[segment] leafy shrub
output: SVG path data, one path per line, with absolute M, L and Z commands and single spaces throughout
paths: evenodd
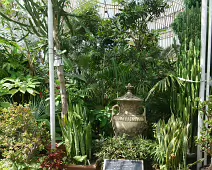
M 212 143 L 212 119 L 207 119 L 209 120 L 204 120 L 203 127 L 202 132 L 201 130 L 201 135 L 200 137 L 196 139 L 196 143 L 200 145 L 202 150 L 206 152 L 208 155 L 212 156 L 212 147 L 211 149 Z
M 29 163 L 20 163 L 12 162 L 11 160 L 7 159 L 1 159 L 0 162 L 0 169 L 3 170 L 39 170 L 40 168 L 40 162 L 37 161 L 37 159 L 39 158 L 35 157 L 35 160 Z
M 14 105 L 7 109 L 4 109 L 0 110 L 0 148 L 3 156 L 13 162 L 21 163 L 25 163 L 30 162 L 30 161 L 37 153 L 43 149 L 44 149 L 45 145 L 49 143 L 49 132 L 48 134 L 45 127 L 45 123 L 42 123 L 38 124 L 31 111 L 29 107 L 27 106 L 23 106 L 14 104 Z
M 200 137 L 196 139 L 196 143 L 201 146 L 201 149 L 207 153 L 211 158 L 212 156 L 212 147 L 211 149 L 212 143 L 212 96 L 209 96 L 209 99 L 207 101 L 200 103 L 199 109 L 201 112 L 203 117 L 206 116 L 207 116 L 207 120 L 206 118 L 203 123 L 203 127 L 201 132 L 201 136 Z M 206 108 L 207 105 L 207 110 Z
M 125 136 L 120 137 L 116 137 L 104 139 L 97 141 L 97 145 L 95 145 L 100 147 L 95 150 L 97 150 L 96 155 L 99 159 L 120 159 L 139 160 L 145 160 L 151 157 L 151 153 L 154 147 L 154 143 L 151 142 L 153 141 L 143 139 L 142 137 L 137 137 L 133 139 L 131 139 L 124 135 Z

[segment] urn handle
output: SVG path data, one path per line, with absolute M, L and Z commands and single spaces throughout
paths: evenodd
M 120 106 L 117 104 L 113 106 L 112 109 L 112 116 L 116 115 L 115 114 L 114 110 L 115 112 L 115 109 L 118 109 L 118 113 L 117 116 L 119 114 L 120 110 Z
M 146 120 L 146 107 L 145 106 L 141 106 L 143 107 L 143 114 L 142 114 Z

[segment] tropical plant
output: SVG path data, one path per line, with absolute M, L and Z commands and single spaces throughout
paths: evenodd
M 170 75 L 156 83 L 152 89 L 150 90 L 146 100 L 157 90 L 162 92 L 166 91 L 170 91 L 171 103 L 170 103 L 172 110 L 173 113 L 177 113 L 182 119 L 186 124 L 187 121 L 187 123 L 194 120 L 195 115 L 196 98 L 198 97 L 200 73 L 199 75 L 200 68 L 199 63 L 199 42 L 197 41 L 195 45 L 193 42 L 190 42 L 189 50 L 187 50 L 186 45 L 182 47 L 177 59 L 177 75 Z
M 166 124 L 165 121 L 161 120 L 156 124 L 154 125 L 155 129 L 154 133 L 155 135 L 156 143 L 157 143 L 155 151 L 153 153 L 154 159 L 155 161 L 159 166 L 161 170 L 182 169 L 187 169 L 187 161 L 186 163 L 188 148 L 188 143 L 190 136 L 190 124 L 185 125 L 183 121 L 182 122 L 179 118 L 175 118 L 173 114 Z
M 88 121 L 88 116 L 86 110 L 86 109 L 83 105 L 79 104 L 73 104 L 69 106 L 69 111 L 67 116 L 64 120 L 60 119 L 60 122 L 62 133 L 63 138 L 66 149 L 67 156 L 71 159 L 74 160 L 75 156 L 86 156 L 87 160 L 91 158 L 91 147 L 92 136 L 91 132 L 92 132 L 91 128 L 91 124 L 89 120 Z
M 203 1 L 199 0 L 194 0 L 196 1 L 190 0 L 184 0 L 184 4 L 189 8 L 196 7 L 200 7 L 201 6 L 201 2 Z
M 29 106 L 32 113 L 38 124 L 42 124 L 42 123 L 46 124 L 46 127 L 49 131 L 50 129 L 50 115 L 49 106 L 49 102 L 42 98 L 38 97 L 33 97 L 30 101 Z M 57 120 L 55 125 L 56 133 L 56 140 L 59 140 L 59 137 L 61 140 L 61 134 L 60 136 L 61 132 L 60 127 L 58 122 Z
M 65 65 L 67 73 L 71 72 L 71 75 L 75 74 L 86 79 L 86 86 L 95 90 L 96 97 L 91 98 L 88 103 L 94 103 L 98 105 L 106 106 L 111 103 L 112 99 L 116 98 L 119 93 L 123 94 L 125 91 L 123 84 L 132 83 L 137 87 L 137 95 L 146 96 L 147 92 L 155 81 L 164 77 L 170 68 L 166 61 L 159 55 L 160 49 L 157 44 L 158 39 L 157 34 L 148 30 L 147 23 L 160 15 L 166 7 L 165 1 L 154 0 L 150 3 L 147 1 L 131 1 L 122 2 L 123 9 L 113 18 L 105 20 L 101 20 L 97 14 L 97 10 L 94 5 L 90 5 L 89 9 L 81 10 L 68 11 L 66 7 L 70 2 L 65 0 L 54 0 L 53 3 L 55 16 L 54 25 L 56 50 L 56 54 L 65 58 L 71 60 L 72 66 Z M 17 0 L 9 4 L 15 7 L 10 9 L 3 3 L 0 15 L 7 20 L 19 25 L 24 31 L 24 35 L 30 35 L 34 33 L 43 44 L 39 44 L 38 48 L 45 48 L 47 43 L 45 40 L 47 34 L 46 13 L 46 4 L 41 1 L 24 1 L 21 3 Z M 60 83 L 59 82 L 62 103 L 62 112 L 66 114 L 67 106 L 67 97 L 65 87 L 62 66 L 58 67 Z M 27 50 L 27 54 L 31 54 L 33 50 Z M 66 79 L 70 78 L 70 74 L 66 74 Z M 20 10 L 7 10 L 17 8 Z M 23 15 L 27 16 L 24 21 Z M 17 17 L 13 17 L 14 13 Z M 60 51 L 66 50 L 64 53 Z M 60 21 L 63 17 L 63 22 Z
M 21 93 L 21 99 L 22 105 L 25 101 L 24 95 L 26 92 L 33 96 L 36 96 L 34 95 L 39 94 L 36 90 L 36 89 L 40 84 L 40 83 L 37 78 L 33 78 L 30 76 L 26 76 L 28 77 L 13 78 L 13 77 L 1 79 L 0 84 L 3 89 L 3 91 L 8 92 L 3 94 L 11 94 L 11 97 L 18 93 Z M 19 100 L 18 102 L 20 102 Z
M 185 124 L 191 123 L 191 129 L 192 129 L 191 133 L 191 137 L 189 143 L 190 152 L 194 152 L 196 148 L 193 142 L 191 141 L 195 140 L 195 138 L 197 131 L 197 126 L 195 126 L 197 123 L 197 118 L 198 112 L 195 108 L 198 104 L 197 100 L 195 99 L 199 97 L 200 81 L 200 75 L 201 71 L 200 64 L 200 40 L 197 35 L 193 34 L 193 38 L 192 36 L 190 43 L 186 40 L 182 45 L 181 43 L 180 52 L 177 60 L 177 77 L 184 82 L 184 87 L 181 92 L 177 95 L 176 100 L 176 108 L 174 112 L 175 113 L 180 117 Z M 189 38 L 185 32 L 185 39 Z M 197 33 L 199 28 L 195 28 Z M 201 17 L 197 17 L 198 21 Z
M 10 103 L 12 103 L 11 100 L 6 99 L 5 96 L 6 95 L 10 92 L 9 91 L 8 89 L 4 89 L 1 84 L 0 82 L 0 110 L 2 108 L 6 108 L 10 106 Z
M 157 82 L 154 86 L 149 92 L 147 97 L 146 100 L 148 100 L 151 95 L 157 91 L 159 91 L 163 92 L 169 90 L 169 89 L 175 91 L 173 90 L 178 91 L 182 88 L 183 88 L 183 82 L 178 79 L 178 78 L 173 75 L 168 75 L 168 76 L 161 80 Z

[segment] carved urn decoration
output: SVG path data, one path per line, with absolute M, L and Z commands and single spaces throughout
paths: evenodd
M 128 89 L 127 93 L 123 96 L 116 99 L 115 99 L 119 104 L 113 106 L 112 109 L 112 123 L 114 131 L 116 136 L 120 136 L 124 134 L 126 134 L 130 136 L 134 136 L 141 135 L 144 130 L 147 126 L 145 108 L 142 104 L 142 100 L 132 94 L 132 91 L 134 87 L 129 83 L 126 87 Z M 117 114 L 115 114 L 115 110 L 119 110 Z

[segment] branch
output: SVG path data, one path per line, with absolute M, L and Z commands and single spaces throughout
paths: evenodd
M 7 20 L 15 23 L 21 26 L 28 27 L 30 26 L 26 24 L 24 24 L 22 23 L 14 20 L 8 17 L 4 14 L 1 12 L 0 11 L 0 15 Z
M 22 41 L 24 39 L 29 35 L 29 31 L 28 33 L 18 40 L 16 41 L 18 42 Z

